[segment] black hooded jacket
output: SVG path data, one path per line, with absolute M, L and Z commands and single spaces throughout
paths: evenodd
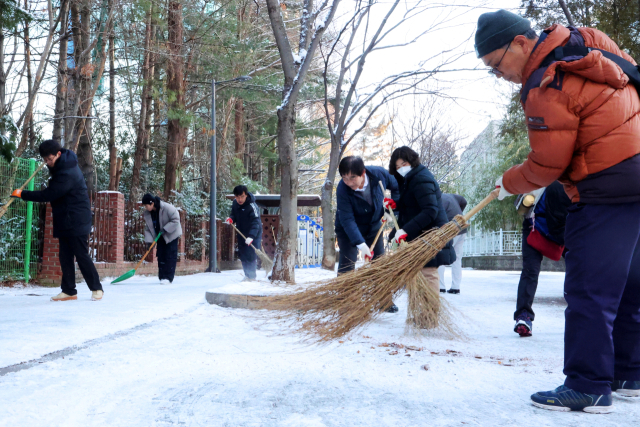
M 399 225 L 407 234 L 407 241 L 411 241 L 417 238 L 425 232 L 431 229 L 440 227 L 448 222 L 447 216 L 441 198 L 441 190 L 433 175 L 423 164 L 413 168 L 404 178 L 396 172 L 395 176 L 400 188 L 400 197 L 396 202 L 399 215 L 398 221 Z M 441 265 L 449 265 L 456 261 L 456 255 L 451 241 L 424 267 L 437 267 Z
M 85 180 L 81 171 L 78 166 L 78 161 L 75 153 L 65 149 L 61 149 L 61 156 L 56 162 L 53 168 L 49 168 L 51 176 L 47 188 L 41 191 L 22 191 L 21 198 L 26 201 L 39 202 L 51 202 L 53 221 L 53 236 L 57 238 L 68 236 L 88 236 L 91 230 L 92 222 L 92 215 L 90 201 Z
M 236 200 L 233 201 L 232 206 L 232 211 L 230 217 L 236 224 L 236 226 L 245 237 L 257 240 L 262 234 L 262 224 L 260 215 L 260 211 L 256 203 L 255 196 L 249 192 L 245 201 L 242 205 L 239 205 Z

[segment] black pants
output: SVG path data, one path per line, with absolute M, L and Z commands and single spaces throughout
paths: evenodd
M 94 291 L 102 289 L 98 273 L 89 254 L 88 240 L 88 236 L 71 236 L 59 238 L 59 259 L 62 272 L 61 290 L 68 295 L 77 295 L 75 280 L 75 262 L 76 260 L 83 276 L 90 290 Z
M 514 315 L 514 320 L 524 312 L 528 312 L 533 321 L 535 316 L 532 306 L 537 288 L 543 255 L 527 243 L 527 239 L 530 233 L 530 226 L 527 220 L 523 225 L 522 248 L 523 262 L 523 266 L 518 287 L 517 296 L 517 306 Z
M 174 278 L 178 255 L 178 238 L 177 238 L 167 244 L 162 236 L 157 243 L 157 247 L 156 254 L 158 262 L 159 275 L 158 276 L 160 280 L 166 279 L 172 282 Z
M 357 246 L 353 245 L 347 235 L 337 231 L 336 235 L 340 252 L 338 274 L 341 274 L 349 272 L 355 269 L 355 261 L 357 260 L 358 252 Z M 381 235 L 373 249 L 371 246 L 375 238 L 379 228 L 374 229 L 368 235 L 364 236 L 365 242 L 373 251 L 375 259 L 384 254 L 384 239 Z

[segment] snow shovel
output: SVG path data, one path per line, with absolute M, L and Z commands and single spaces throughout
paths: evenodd
M 116 279 L 111 282 L 111 284 L 119 283 L 128 279 L 134 276 L 137 270 L 150 252 L 153 248 L 162 234 L 162 232 L 160 232 L 150 247 L 138 263 L 134 269 L 130 270 Z
M 261 250 L 257 248 L 252 244 L 250 246 L 254 249 L 257 255 L 261 260 L 263 266 L 267 272 L 273 269 L 273 261 L 269 258 L 267 254 Z M 246 240 L 246 238 L 240 231 L 233 223 L 229 224 L 232 225 L 235 230 Z

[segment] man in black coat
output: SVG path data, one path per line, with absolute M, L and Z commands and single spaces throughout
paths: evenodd
M 339 165 L 339 170 L 342 180 L 338 185 L 336 193 L 337 205 L 335 224 L 335 230 L 340 252 L 338 275 L 354 270 L 358 252 L 361 251 L 366 258 L 374 259 L 384 254 L 383 238 L 379 238 L 374 248 L 371 247 L 378 231 L 382 225 L 381 220 L 384 213 L 383 201 L 385 196 L 379 183 L 382 182 L 385 189 L 390 189 L 392 198 L 399 198 L 397 181 L 383 167 L 371 166 L 366 167 L 361 157 L 349 156 L 342 159 Z
M 59 240 L 59 259 L 62 272 L 61 293 L 50 300 L 59 301 L 77 300 L 77 292 L 75 284 L 75 272 L 74 257 L 88 286 L 92 292 L 92 300 L 101 300 L 103 296 L 103 291 L 97 271 L 89 254 L 88 239 L 92 225 L 92 215 L 90 201 L 86 184 L 81 171 L 78 166 L 78 161 L 75 153 L 62 148 L 59 143 L 53 140 L 45 140 L 39 147 L 39 152 L 48 167 L 51 176 L 47 188 L 41 191 L 24 191 L 16 190 L 12 193 L 12 197 L 18 197 L 26 201 L 39 202 L 50 202 L 53 216 L 53 236 Z
M 234 188 L 233 192 L 235 199 L 232 204 L 232 211 L 230 216 L 225 220 L 229 224 L 236 223 L 236 226 L 239 230 L 246 238 L 243 245 L 239 240 L 238 244 L 239 254 L 245 275 L 244 281 L 253 281 L 256 279 L 257 259 L 257 255 L 255 251 L 251 246 L 252 245 L 259 249 L 261 248 L 262 226 L 260 211 L 255 201 L 255 196 L 248 191 L 247 187 L 243 185 L 239 185 Z
M 340 251 L 338 271 L 339 275 L 354 270 L 357 257 L 359 250 L 364 255 L 365 259 L 374 259 L 384 254 L 384 242 L 381 236 L 373 246 L 377 232 L 382 226 L 381 220 L 384 214 L 383 202 L 385 198 L 380 183 L 391 192 L 392 197 L 398 197 L 398 186 L 396 180 L 384 168 L 375 166 L 365 166 L 361 157 L 347 156 L 341 160 L 338 169 L 342 179 L 338 185 L 336 193 L 337 205 L 335 224 L 336 237 Z M 398 313 L 398 307 L 393 303 L 385 310 L 390 313 Z

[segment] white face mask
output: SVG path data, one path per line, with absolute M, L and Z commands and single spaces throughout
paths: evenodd
M 412 169 L 411 166 L 404 166 L 398 169 L 397 170 L 397 171 L 400 175 L 404 177 L 408 172 Z

